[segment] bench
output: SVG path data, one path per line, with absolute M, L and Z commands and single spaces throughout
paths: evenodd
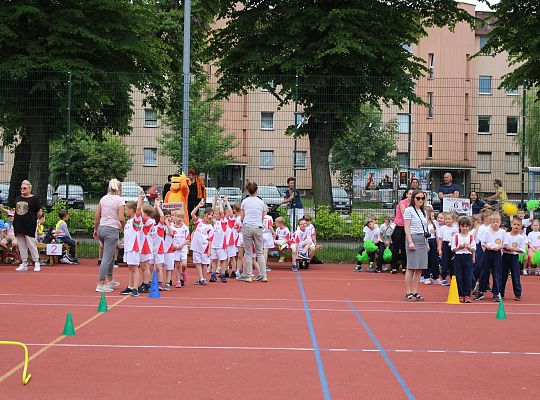
M 37 247 L 39 253 L 45 255 L 45 256 L 48 260 L 48 266 L 52 266 L 59 263 L 58 256 L 54 255 L 47 255 L 46 252 L 47 248 L 47 244 L 43 243 L 39 243 L 38 242 Z M 58 245 L 62 245 L 62 251 L 69 251 L 69 245 L 68 245 L 64 243 L 57 243 Z M 78 243 L 78 241 L 76 241 L 76 246 Z
M 285 256 L 284 262 L 292 262 L 292 258 L 291 249 L 287 248 L 282 251 L 282 252 Z M 279 256 L 270 256 L 271 251 L 272 252 L 279 252 L 279 249 L 275 248 L 269 249 L 269 254 L 268 261 L 277 262 L 279 261 Z M 320 250 L 322 249 L 322 245 L 316 244 L 315 249 L 314 255 Z

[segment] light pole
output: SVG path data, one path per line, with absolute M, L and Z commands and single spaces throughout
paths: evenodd
M 190 46 L 191 16 L 191 0 L 185 0 L 184 5 L 184 22 L 183 45 L 183 103 L 182 146 L 182 170 L 186 175 L 188 171 L 189 148 L 190 112 L 190 106 L 189 102 L 190 96 L 190 83 L 191 79 L 190 72 Z

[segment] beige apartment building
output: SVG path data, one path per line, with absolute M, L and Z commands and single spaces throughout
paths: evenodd
M 399 132 L 397 159 L 401 167 L 429 169 L 433 191 L 437 189 L 443 173 L 450 170 L 466 195 L 471 190 L 491 193 L 493 178 L 502 179 L 509 193 L 519 193 L 521 180 L 517 133 L 520 128 L 520 89 L 508 92 L 498 89 L 499 79 L 509 71 L 505 55 L 469 57 L 478 52 L 485 43 L 488 29 L 473 31 L 467 24 L 461 23 L 452 31 L 445 28 L 429 28 L 428 36 L 408 50 L 426 61 L 431 73 L 418 81 L 415 91 L 428 105 L 410 104 L 404 103 L 402 108 L 392 107 L 383 109 L 383 120 L 397 122 Z M 245 181 L 254 180 L 261 185 L 286 185 L 286 178 L 293 175 L 295 139 L 284 134 L 288 126 L 295 124 L 301 116 L 295 116 L 293 103 L 278 109 L 278 101 L 267 91 L 258 88 L 242 96 L 233 95 L 228 101 L 221 102 L 223 125 L 227 133 L 235 134 L 239 145 L 231 151 L 235 161 L 216 175 L 208 176 L 208 186 L 231 186 L 242 187 Z M 178 171 L 179 167 L 164 156 L 156 139 L 163 131 L 169 129 L 161 120 L 156 111 L 145 107 L 140 93 L 135 93 L 133 99 L 135 110 L 132 134 L 124 139 L 133 151 L 133 167 L 126 180 L 135 181 L 144 186 L 165 184 L 167 175 Z M 297 141 L 296 165 L 297 185 L 303 189 L 311 188 L 309 141 L 300 137 Z M 11 171 L 12 155 L 0 148 L 0 173 L 8 178 Z M 470 13 L 485 17 L 490 13 L 476 13 L 475 6 L 463 3 L 463 7 Z M 211 82 L 215 83 L 214 71 L 208 67 Z

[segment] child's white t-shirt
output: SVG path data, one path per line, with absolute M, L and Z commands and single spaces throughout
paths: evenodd
M 173 229 L 174 230 L 173 245 L 176 247 L 180 247 L 176 250 L 181 251 L 188 248 L 187 247 L 187 241 L 189 240 L 190 236 L 189 228 L 184 223 L 182 226 L 178 227 L 174 226 Z
M 226 218 L 224 218 L 214 220 L 213 229 L 213 235 L 212 248 L 219 249 L 227 249 L 227 238 L 226 233 L 228 224 Z
M 267 235 L 271 234 L 271 232 L 270 228 L 273 227 L 273 218 L 269 215 L 268 214 L 263 217 L 263 235 Z
M 437 230 L 437 234 L 440 239 L 444 241 L 451 242 L 454 235 L 458 234 L 458 230 L 457 226 L 451 225 L 453 226 L 444 225 Z
M 194 230 L 192 235 L 191 248 L 194 252 L 203 253 L 207 253 L 208 249 L 209 241 L 211 241 L 213 237 L 213 229 L 212 225 L 204 223 L 203 219 L 198 219 Z
M 489 225 L 481 224 L 478 228 L 476 236 L 476 242 L 479 243 L 483 242 L 484 240 L 483 238 L 486 231 L 490 229 L 490 227 Z
M 377 227 L 373 227 L 375 228 L 371 229 L 367 226 L 366 225 L 363 229 L 364 235 L 365 233 L 364 240 L 365 241 L 370 240 L 374 243 L 377 244 L 380 240 L 380 229 Z
M 512 235 L 510 231 L 506 233 L 507 248 L 510 249 L 514 249 L 512 250 L 518 249 L 519 251 L 518 253 L 514 252 L 509 252 L 505 250 L 504 249 L 504 253 L 514 254 L 524 253 L 525 251 L 525 247 L 527 242 L 527 238 L 522 235 L 523 234 Z
M 124 251 L 129 252 L 140 252 L 139 236 L 139 232 L 142 227 L 142 218 L 139 216 L 134 216 L 127 221 L 124 227 Z
M 284 226 L 283 228 L 277 227 L 275 231 L 276 233 L 276 239 L 279 240 L 284 240 L 287 242 L 291 241 L 290 240 L 290 229 L 289 231 L 288 227 Z
M 155 222 L 155 220 L 149 217 L 146 221 L 142 220 L 142 228 L 139 232 L 139 236 L 140 254 L 152 254 L 152 250 L 153 246 L 152 239 L 151 234 L 152 236 L 153 229 Z
M 450 243 L 450 246 L 452 250 L 456 249 L 460 244 L 467 244 L 474 250 L 476 250 L 476 243 L 473 234 L 469 232 L 468 234 L 464 235 L 460 233 L 454 235 Z M 463 249 L 456 250 L 454 254 L 473 254 L 470 250 L 466 248 L 461 248 Z
M 428 220 L 428 231 L 430 234 L 430 238 L 428 239 L 433 239 L 437 238 L 438 230 L 439 230 L 438 225 L 438 223 L 429 222 Z
M 151 233 L 153 249 L 152 250 L 153 254 L 164 254 L 165 250 L 164 242 L 165 232 L 165 225 L 161 222 L 155 223 Z
M 308 223 L 306 227 L 306 230 L 309 234 L 313 242 L 315 243 L 316 238 L 315 240 L 316 231 L 314 226 L 312 223 Z
M 490 227 L 485 233 L 483 237 L 482 244 L 491 247 L 493 247 L 507 244 L 506 239 L 507 241 L 506 233 L 507 232 L 500 228 L 496 231 L 493 231 Z
M 297 243 L 302 243 L 306 241 L 307 239 L 311 239 L 309 234 L 307 231 L 307 229 L 303 231 L 298 227 L 294 235 L 294 241 Z
M 395 228 L 395 224 L 393 223 L 388 224 L 383 223 L 379 228 L 380 232 L 380 240 L 383 241 L 389 242 L 391 241 L 391 237 Z
M 529 244 L 534 247 L 539 247 L 540 245 L 540 231 L 536 232 L 534 231 L 532 231 L 528 234 Z

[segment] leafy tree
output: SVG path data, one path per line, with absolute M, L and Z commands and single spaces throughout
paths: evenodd
M 382 112 L 373 106 L 365 105 L 361 107 L 360 113 L 355 120 L 351 121 L 349 128 L 335 141 L 331 150 L 331 171 L 339 174 L 339 180 L 341 184 L 350 190 L 352 186 L 352 174 L 354 169 L 358 168 L 375 167 L 379 168 L 396 166 L 395 150 L 397 150 L 396 141 L 399 133 L 395 122 L 382 123 Z
M 52 140 L 50 147 L 50 182 L 55 186 L 66 182 L 66 171 L 69 167 L 70 177 L 70 184 L 80 184 L 84 189 L 92 194 L 99 195 L 103 194 L 108 181 L 112 178 L 123 180 L 131 169 L 132 154 L 128 146 L 126 146 L 120 138 L 106 133 L 103 138 L 95 139 L 82 130 L 78 128 L 74 133 L 68 149 L 66 137 L 62 137 Z M 66 163 L 67 158 L 71 156 L 71 161 Z
M 529 87 L 540 85 L 540 43 L 538 39 L 540 35 L 540 3 L 536 0 L 502 0 L 498 3 L 492 5 L 494 12 L 493 16 L 487 22 L 492 23 L 494 27 L 490 34 L 486 46 L 482 49 L 482 53 L 495 53 L 508 52 L 510 64 L 516 67 L 513 71 L 505 75 L 503 81 L 503 86 L 507 88 L 515 88 L 523 85 L 525 80 Z
M 417 43 L 421 37 L 426 35 L 425 26 L 452 26 L 462 20 L 471 21 L 475 18 L 459 7 L 457 2 L 444 0 L 352 0 L 326 1 L 288 0 L 230 1 L 221 0 L 219 16 L 228 22 L 224 27 L 213 32 L 207 54 L 218 66 L 219 83 L 218 98 L 266 86 L 279 101 L 280 107 L 296 99 L 308 121 L 299 133 L 308 136 L 310 141 L 311 171 L 315 204 L 330 205 L 332 201 L 329 156 L 334 141 L 348 130 L 361 104 L 371 103 L 376 106 L 381 102 L 399 104 L 408 96 L 419 101 L 412 93 L 414 81 L 427 71 L 424 61 L 416 57 L 403 48 L 403 44 Z M 295 74 L 301 77 L 296 95 Z M 275 84 L 268 88 L 270 80 Z
M 526 101 L 526 116 L 525 139 L 525 146 L 526 150 L 525 153 L 528 159 L 528 166 L 535 167 L 540 167 L 540 102 L 536 100 L 540 96 L 538 88 L 534 88 L 527 92 Z M 523 132 L 521 131 L 517 138 L 520 144 L 522 143 L 523 137 Z
M 215 173 L 228 164 L 235 158 L 231 155 L 231 150 L 235 148 L 238 144 L 234 134 L 225 132 L 221 124 L 222 110 L 210 95 L 206 77 L 201 76 L 198 84 L 193 86 L 191 91 L 190 122 L 189 157 L 189 166 L 194 168 L 198 171 L 209 173 Z M 162 152 L 169 157 L 176 164 L 181 164 L 182 158 L 182 116 L 171 112 L 165 119 L 165 124 L 172 129 L 164 130 L 158 139 Z
M 178 104 L 178 97 L 173 89 L 180 86 L 181 77 L 174 74 L 181 70 L 182 36 L 182 8 L 179 2 L 170 0 L 136 1 L 118 0 L 69 1 L 65 0 L 13 0 L 2 4 L 0 10 L 0 126 L 3 130 L 2 141 L 14 149 L 15 159 L 11 180 L 10 200 L 14 198 L 20 180 L 29 177 L 37 194 L 44 199 L 48 180 L 49 139 L 66 132 L 67 86 L 68 72 L 72 73 L 71 125 L 81 127 L 87 132 L 98 136 L 106 132 L 129 134 L 131 130 L 130 123 L 133 114 L 131 96 L 134 88 L 143 92 L 152 106 L 160 110 L 173 103 Z M 196 55 L 204 44 L 210 21 L 209 12 L 194 1 L 193 51 Z

